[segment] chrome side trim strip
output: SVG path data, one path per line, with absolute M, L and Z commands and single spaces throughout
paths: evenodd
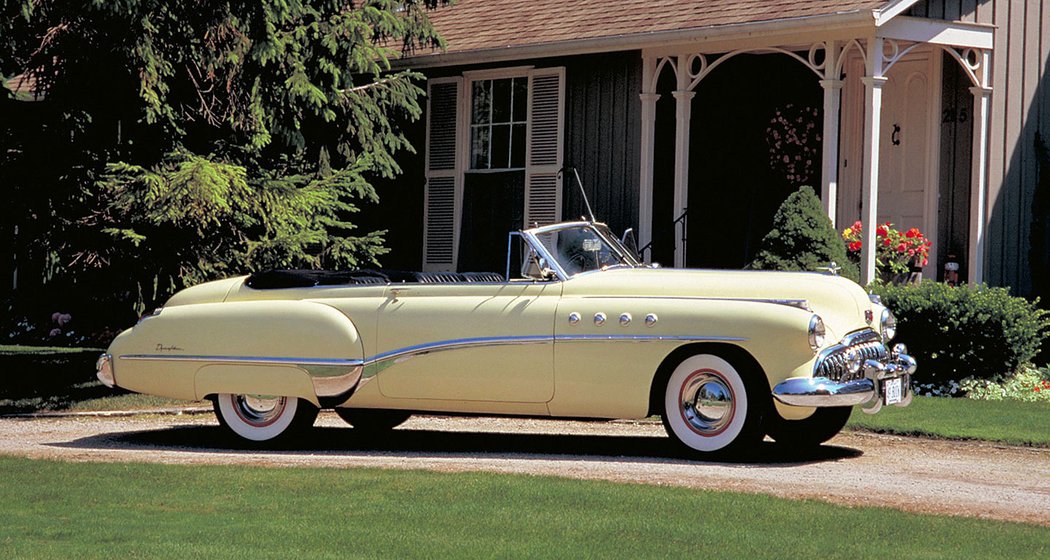
M 308 366 L 347 366 L 351 367 L 363 365 L 363 360 L 351 359 L 329 359 L 280 357 L 240 356 L 205 355 L 176 355 L 154 354 L 132 354 L 120 356 L 120 359 L 125 360 L 137 361 L 141 360 L 152 361 L 230 363 L 257 365 L 285 365 Z
M 317 397 L 331 397 L 347 393 L 356 387 L 361 378 L 364 362 L 356 359 L 332 359 L 242 356 L 186 355 L 156 355 L 139 354 L 120 356 L 121 360 L 138 361 L 185 362 L 250 365 L 290 366 L 301 368 L 309 374 Z
M 366 359 L 362 379 L 367 380 L 393 365 L 404 362 L 418 356 L 458 349 L 533 344 L 545 344 L 553 342 L 553 337 L 545 335 L 534 335 L 532 336 L 484 337 L 456 339 L 419 344 L 407 347 L 395 349 L 380 353 L 370 358 Z
M 253 365 L 279 365 L 297 367 L 305 370 L 311 375 L 318 397 L 341 395 L 353 389 L 358 382 L 369 379 L 390 366 L 424 355 L 457 349 L 571 342 L 649 342 L 657 341 L 692 342 L 731 342 L 748 340 L 740 337 L 660 335 L 602 334 L 580 334 L 576 335 L 536 335 L 469 338 L 430 342 L 391 350 L 363 360 L 353 359 L 324 359 L 281 357 L 201 355 L 136 354 L 120 356 L 121 360 L 138 361 L 183 362 Z
M 710 342 L 743 341 L 748 339 L 741 337 L 711 336 L 645 335 L 616 334 L 601 335 L 562 335 L 555 337 L 555 342 L 599 342 L 606 341 L 629 342 L 670 341 L 699 342 Z
M 753 298 L 715 297 L 686 296 L 646 296 L 646 299 L 681 300 L 702 301 L 717 301 L 736 302 L 765 303 L 793 307 L 807 311 L 812 311 L 811 307 L 806 299 Z M 639 296 L 622 295 L 620 296 L 575 296 L 583 299 L 637 299 Z
M 403 362 L 418 356 L 456 349 L 567 342 L 636 342 L 659 341 L 707 342 L 722 341 L 742 341 L 747 339 L 736 337 L 700 336 L 641 335 L 613 334 L 592 335 L 582 334 L 551 336 L 543 335 L 492 337 L 483 337 L 432 342 L 386 351 L 366 360 L 362 379 L 369 379 L 392 365 Z

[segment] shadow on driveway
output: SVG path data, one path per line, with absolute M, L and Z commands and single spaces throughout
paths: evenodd
M 473 458 L 486 459 L 511 458 L 517 460 L 553 460 L 602 462 L 612 460 L 644 463 L 721 464 L 741 466 L 785 467 L 858 458 L 864 453 L 854 448 L 826 445 L 803 451 L 786 449 L 768 441 L 763 442 L 747 456 L 729 457 L 725 456 L 699 459 L 679 449 L 666 437 L 563 434 L 537 434 L 446 431 L 401 428 L 377 435 L 360 434 L 351 428 L 316 427 L 297 440 L 271 444 L 255 444 L 233 438 L 217 426 L 179 426 L 161 429 L 97 435 L 51 445 L 64 448 L 201 453 L 243 453 L 247 455 L 314 455 L 355 457 L 368 456 L 439 458 Z

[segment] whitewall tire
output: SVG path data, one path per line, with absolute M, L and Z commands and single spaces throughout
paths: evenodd
M 673 370 L 666 384 L 663 401 L 663 419 L 665 428 L 670 436 L 691 450 L 707 453 L 735 450 L 756 444 L 761 437 L 761 419 L 763 408 L 756 389 L 748 389 L 753 382 L 745 378 L 740 370 L 724 358 L 711 354 L 698 354 L 685 359 Z
M 241 438 L 256 442 L 268 441 L 283 437 L 311 426 L 318 415 L 318 409 L 308 402 L 294 397 L 279 397 L 232 394 L 220 394 L 215 397 L 214 404 L 215 412 L 222 426 Z

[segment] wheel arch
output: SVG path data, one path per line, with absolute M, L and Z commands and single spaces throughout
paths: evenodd
M 309 402 L 315 406 L 322 407 L 314 390 L 312 379 L 307 372 L 299 368 L 283 366 L 253 366 L 222 364 L 206 365 L 199 369 L 195 377 L 195 386 L 198 399 L 214 399 L 216 395 L 225 393 L 234 394 L 260 394 L 287 397 L 296 397 Z
M 718 342 L 701 342 L 680 346 L 666 356 L 658 367 L 650 385 L 647 416 L 653 416 L 661 413 L 665 385 L 677 366 L 688 357 L 700 354 L 710 354 L 723 358 L 735 366 L 745 378 L 761 375 L 763 383 L 768 383 L 768 377 L 758 361 L 746 349 L 730 343 Z M 771 397 L 767 395 L 767 399 L 763 399 L 763 404 L 771 403 Z

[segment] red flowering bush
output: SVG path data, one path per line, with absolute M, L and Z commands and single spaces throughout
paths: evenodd
M 928 264 L 929 250 L 932 244 L 917 227 L 903 232 L 894 229 L 892 223 L 887 222 L 876 226 L 876 267 L 881 276 L 885 278 L 900 274 L 908 273 L 913 267 L 922 267 Z M 841 233 L 846 244 L 848 257 L 859 264 L 862 247 L 862 221 L 857 221 Z

